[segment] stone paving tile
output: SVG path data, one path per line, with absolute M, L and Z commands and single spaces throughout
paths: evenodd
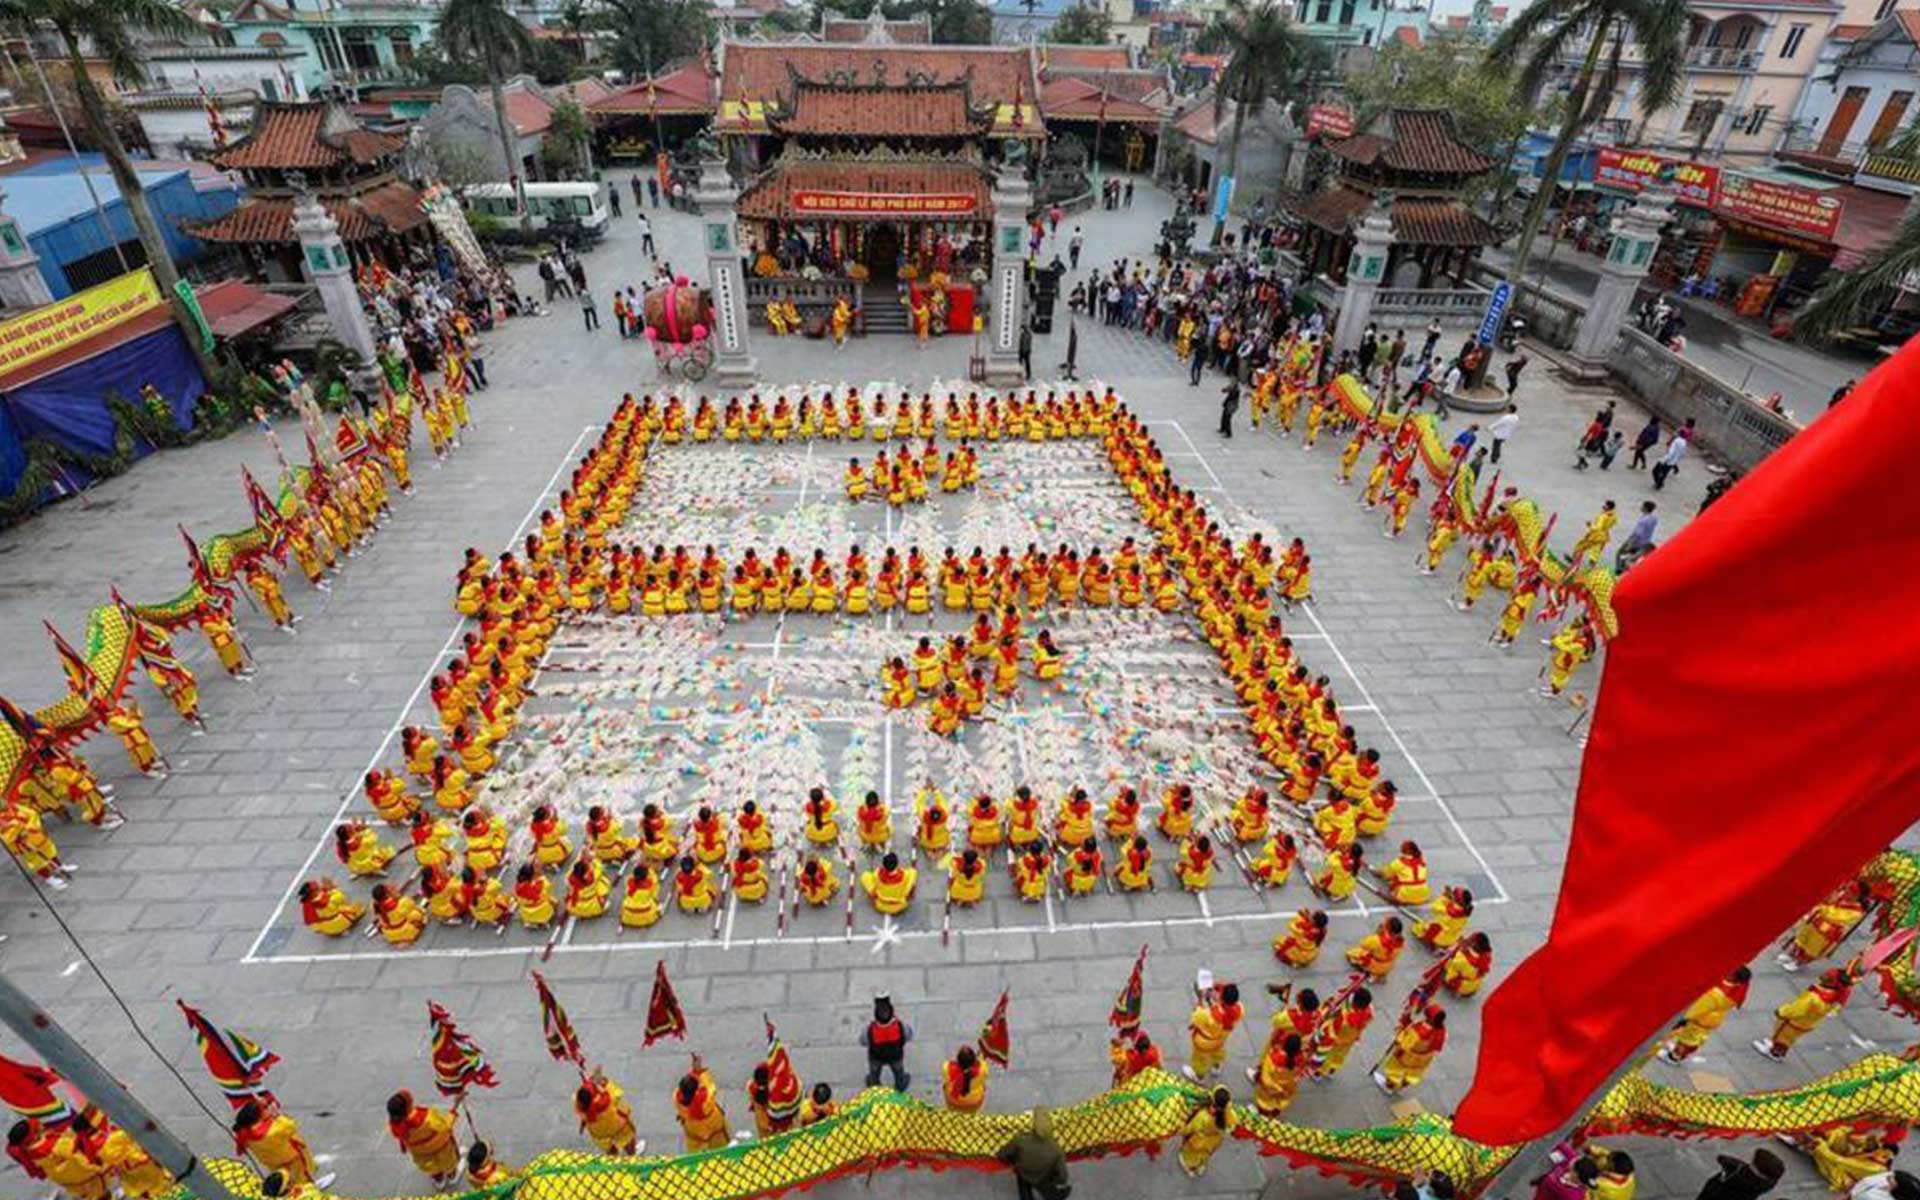
M 182 768 L 164 784 L 133 777 L 118 749 L 96 741 L 87 756 L 118 788 L 130 824 L 109 836 L 56 824 L 53 832 L 81 873 L 54 904 L 193 1093 L 156 1062 L 77 952 L 18 881 L 0 903 L 7 969 L 203 1153 L 226 1148 L 197 1101 L 223 1111 L 171 1003 L 185 997 L 283 1056 L 272 1083 L 352 1194 L 414 1190 L 421 1184 L 385 1137 L 379 1105 L 392 1087 L 428 1088 L 423 1001 L 445 1002 L 494 1058 L 504 1085 L 474 1102 L 478 1121 L 510 1162 L 579 1138 L 568 1109 L 568 1074 L 544 1056 L 527 968 L 539 965 L 567 1004 L 591 1052 L 628 1086 L 653 1148 L 678 1146 L 666 1096 L 686 1048 L 637 1049 L 654 961 L 665 961 L 731 1105 L 761 1043 L 760 1013 L 776 1018 L 806 1077 L 857 1091 L 861 1060 L 852 1039 L 871 994 L 889 990 L 917 1025 L 915 1093 L 932 1096 L 938 1058 L 975 1033 L 999 990 L 1012 988 L 1016 1067 L 994 1077 L 993 1108 L 1080 1098 L 1104 1084 L 1104 1014 L 1140 945 L 1149 946 L 1147 1025 L 1176 1058 L 1196 969 L 1257 984 L 1274 976 L 1270 921 L 1104 928 L 911 940 L 883 949 L 843 941 L 669 948 L 572 946 L 538 965 L 537 942 L 512 955 L 240 962 L 451 639 L 450 583 L 463 547 L 507 545 L 620 393 L 653 386 L 643 344 L 584 332 L 565 302 L 552 316 L 508 324 L 487 346 L 493 389 L 475 399 L 476 426 L 444 468 L 421 461 L 416 492 L 324 595 L 292 582 L 288 598 L 305 619 L 290 639 L 241 616 L 262 670 L 248 688 L 215 678 L 203 643 L 179 643 L 202 674 L 210 734 L 194 739 L 149 695 L 156 737 Z M 1532 644 L 1501 654 L 1484 645 L 1493 612 L 1460 614 L 1444 604 L 1450 581 L 1414 574 L 1412 538 L 1394 544 L 1331 478 L 1337 443 L 1311 451 L 1245 430 L 1230 443 L 1214 434 L 1218 383 L 1191 389 L 1167 346 L 1082 321 L 1078 358 L 1155 421 L 1183 481 L 1223 492 L 1287 536 L 1305 536 L 1315 556 L 1317 603 L 1291 620 L 1306 658 L 1356 704 L 1341 656 L 1396 735 L 1446 801 L 1406 804 L 1404 825 L 1480 886 L 1490 868 L 1512 901 L 1481 908 L 1504 972 L 1544 935 L 1563 854 L 1580 749 L 1562 733 L 1570 713 L 1529 698 L 1542 657 Z M 0 694 L 34 704 L 51 700 L 59 673 L 37 624 L 44 615 L 73 635 L 112 582 L 136 596 L 172 594 L 186 577 L 173 523 L 207 534 L 245 521 L 239 464 L 264 475 L 270 455 L 247 431 L 219 443 L 150 457 L 124 476 L 0 536 Z M 1524 423 L 1508 450 L 1508 471 L 1561 517 L 1555 540 L 1565 546 L 1605 495 L 1632 505 L 1649 491 L 1644 475 L 1572 471 L 1567 450 L 1600 394 L 1561 386 L 1537 357 L 1520 386 Z M 1857 1057 L 1855 1037 L 1897 1047 L 1905 1030 L 1863 1001 L 1810 1037 L 1788 1065 L 1765 1064 L 1743 1046 L 1798 982 L 1761 963 L 1752 1000 L 1702 1060 L 1741 1087 L 1784 1086 Z M 1336 1195 L 1347 1189 L 1234 1147 L 1198 1182 L 1163 1160 L 1089 1163 L 1074 1170 L 1083 1195 Z M 949 338 L 922 352 L 901 339 L 867 338 L 835 356 L 817 342 L 755 340 L 764 377 L 780 381 L 897 379 L 904 384 L 963 375 L 971 339 Z M 1375 1033 L 1342 1081 L 1305 1092 L 1294 1111 L 1303 1123 L 1350 1126 L 1389 1119 L 1388 1104 L 1361 1076 L 1385 1040 Z M 1690 1193 L 1714 1149 L 1635 1140 L 1646 1196 Z M 1473 1068 L 1477 1008 L 1459 1005 L 1455 1040 L 1416 1098 L 1442 1112 L 1459 1097 Z M 1167 202 L 1148 186 L 1131 213 L 1085 216 L 1090 246 L 1142 252 Z M 899 1197 L 1005 1195 L 1004 1179 L 897 1172 L 880 1185 Z M 648 271 L 628 224 L 587 261 L 598 290 Z M 697 265 L 698 223 L 680 215 L 654 214 L 657 240 L 682 269 Z M 1667 537 L 1697 502 L 1705 472 L 1692 463 L 1661 500 Z M 1339 917 L 1325 963 L 1296 977 L 1326 993 L 1342 982 L 1335 956 L 1367 922 Z M 313 940 L 283 926 L 258 944 L 258 958 L 305 953 Z M 1233 896 L 1236 915 L 1258 902 L 1280 914 L 1308 900 L 1298 883 L 1275 897 Z M 1034 350 L 1043 370 L 1064 357 L 1065 321 Z M 977 919 L 1026 926 L 1032 911 L 1004 902 Z M 1233 1070 L 1253 1060 L 1246 1034 L 1233 1046 Z M 1396 1005 L 1418 961 L 1384 992 Z M 828 1198 L 857 1194 L 850 1181 L 819 1189 Z M 1812 1190 L 1797 1168 L 1788 1194 Z

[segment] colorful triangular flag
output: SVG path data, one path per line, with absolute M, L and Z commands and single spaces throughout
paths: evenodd
M 458 1030 L 449 1012 L 434 1002 L 428 1001 L 432 1041 L 431 1055 L 437 1089 L 445 1096 L 463 1096 L 470 1087 L 492 1088 L 498 1085 L 498 1080 L 480 1048 L 471 1038 Z
M 656 974 L 648 1007 L 643 1049 L 664 1037 L 684 1038 L 687 1027 L 686 1019 L 668 977 L 663 960 L 657 963 Z
M 62 1077 L 50 1069 L 35 1064 L 22 1063 L 0 1054 L 0 1100 L 23 1117 L 37 1119 L 47 1128 L 62 1128 L 75 1117 L 74 1109 L 51 1088 L 62 1081 Z
M 992 1013 L 983 1026 L 978 1043 L 979 1049 L 982 1056 L 1002 1067 L 1010 1065 L 1010 1031 L 1007 1015 L 1009 994 L 1003 990 Z
M 768 1048 L 765 1063 L 768 1069 L 767 1102 L 768 1115 L 774 1122 L 788 1122 L 797 1118 L 802 1105 L 802 1085 L 786 1048 L 779 1039 L 773 1023 L 763 1016 L 768 1042 Z
M 568 1017 L 542 975 L 534 970 L 532 977 L 535 983 L 541 1008 L 543 1032 L 550 1055 L 557 1061 L 569 1061 L 584 1070 L 583 1054 L 578 1037 Z
M 277 1056 L 243 1035 L 214 1026 L 197 1010 L 180 1000 L 176 1001 L 192 1032 L 209 1073 L 231 1106 L 236 1110 L 252 1100 L 271 1105 L 276 1099 L 263 1083 L 266 1072 L 280 1061 Z
M 1139 1026 L 1142 1016 L 1144 995 L 1143 980 L 1143 969 L 1148 947 L 1143 945 L 1140 950 L 1123 990 L 1116 999 L 1109 1017 L 1110 1025 L 1123 1032 L 1131 1031 Z

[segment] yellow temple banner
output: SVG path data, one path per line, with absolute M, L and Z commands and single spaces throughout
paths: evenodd
M 159 307 L 164 302 L 150 269 L 142 268 L 0 324 L 0 373 L 10 373 Z

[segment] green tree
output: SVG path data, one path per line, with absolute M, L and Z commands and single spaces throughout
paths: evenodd
M 1309 41 L 1293 28 L 1278 0 L 1231 0 L 1207 31 L 1207 42 L 1230 57 L 1214 83 L 1214 118 L 1217 126 L 1230 100 L 1235 108 L 1229 140 L 1225 176 L 1236 179 L 1245 118 L 1250 111 L 1257 117 L 1269 101 L 1288 96 L 1310 67 Z M 1224 236 L 1224 220 L 1215 220 L 1209 240 L 1217 246 Z
M 525 183 L 513 145 L 513 128 L 506 115 L 502 84 L 508 70 L 532 56 L 532 38 L 501 0 L 447 0 L 441 12 L 438 37 L 450 57 L 477 61 L 485 66 L 504 161 L 515 190 L 517 208 L 523 229 L 531 226 L 525 200 Z
M 1047 41 L 1062 44 L 1106 45 L 1111 39 L 1111 18 L 1105 8 L 1083 3 L 1068 9 L 1056 20 L 1047 35 Z
M 883 17 L 890 20 L 905 20 L 924 14 L 928 16 L 932 41 L 938 44 L 987 44 L 991 42 L 991 16 L 986 6 L 976 0 L 903 0 L 898 3 L 884 3 L 880 5 Z M 822 16 L 829 13 L 843 19 L 864 20 L 870 18 L 875 6 L 875 0 L 810 0 L 808 28 L 819 29 Z
M 1521 99 L 1531 103 L 1556 65 L 1581 52 L 1581 64 L 1567 95 L 1558 133 L 1543 167 L 1542 185 L 1529 204 L 1515 248 L 1510 278 L 1520 282 L 1570 148 L 1581 131 L 1608 111 L 1617 87 L 1626 46 L 1631 42 L 1639 58 L 1640 84 L 1638 99 L 1643 113 L 1653 114 L 1673 102 L 1682 82 L 1689 18 L 1685 0 L 1535 0 L 1497 37 L 1486 56 L 1490 70 L 1517 71 L 1514 88 Z
M 605 0 L 600 15 L 601 25 L 615 36 L 611 56 L 614 65 L 631 76 L 640 77 L 659 71 L 663 65 L 697 54 L 712 41 L 712 23 L 704 7 L 689 0 Z
M 757 23 L 757 28 L 773 33 L 788 34 L 805 32 L 810 28 L 805 13 L 791 8 L 782 8 L 766 15 Z
M 573 52 L 578 62 L 583 65 L 587 59 L 587 49 L 584 35 L 590 21 L 590 11 L 586 0 L 566 0 L 558 15 L 559 26 L 570 35 Z
M 485 72 L 476 63 L 449 55 L 438 40 L 428 42 L 417 48 L 407 64 L 407 70 L 414 81 L 423 86 L 438 88 L 453 84 L 478 85 L 486 82 Z
M 1820 339 L 1871 320 L 1887 302 L 1895 298 L 1910 275 L 1920 269 L 1920 203 L 1911 201 L 1891 241 L 1859 266 L 1846 272 L 1828 272 L 1810 299 L 1794 316 L 1794 332 L 1806 338 Z M 1882 147 L 1876 157 L 1912 165 L 1920 162 L 1920 120 L 1900 131 Z
M 586 114 L 578 104 L 570 100 L 563 100 L 553 108 L 549 132 L 543 140 L 542 151 L 543 160 L 553 174 L 578 173 L 582 179 L 591 175 L 589 155 L 591 128 Z
M 0 24 L 31 31 L 34 27 L 51 27 L 62 39 L 72 84 L 91 140 L 103 154 L 155 278 L 205 378 L 213 378 L 217 366 L 203 345 L 200 328 L 178 292 L 179 276 L 108 104 L 87 68 L 87 57 L 104 60 L 116 79 L 132 83 L 145 82 L 139 35 L 183 36 L 198 28 L 194 20 L 165 0 L 0 0 Z

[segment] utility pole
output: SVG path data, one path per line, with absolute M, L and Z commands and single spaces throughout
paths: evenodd
M 193 1153 L 166 1128 L 108 1071 L 4 974 L 0 974 L 0 1022 L 10 1028 L 54 1070 L 76 1087 L 199 1200 L 238 1200 L 225 1185 L 204 1169 Z

